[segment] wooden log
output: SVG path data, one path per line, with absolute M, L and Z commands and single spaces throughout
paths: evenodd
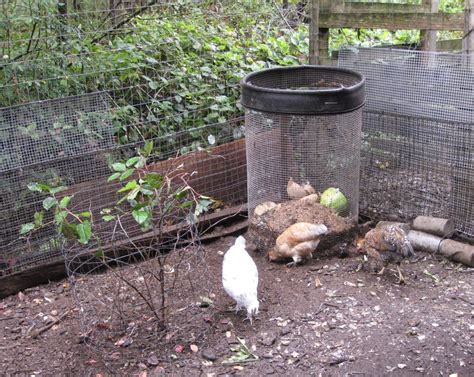
M 434 235 L 415 230 L 411 230 L 408 235 L 408 238 L 414 249 L 427 252 L 434 253 L 438 252 L 445 257 L 455 262 L 461 263 L 470 267 L 474 267 L 474 246 L 448 239 L 444 239 Z
M 412 225 L 413 229 L 425 232 L 447 238 L 451 238 L 455 231 L 455 222 L 451 219 L 447 219 L 425 216 L 418 216 L 413 220 Z

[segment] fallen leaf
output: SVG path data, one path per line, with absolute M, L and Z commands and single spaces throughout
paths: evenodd
M 19 291 L 18 296 L 19 301 L 21 301 L 21 302 L 25 301 L 26 296 L 21 291 L 20 293 Z
M 190 347 L 191 351 L 194 353 L 198 352 L 199 350 L 198 346 L 194 344 L 191 344 Z
M 241 371 L 245 368 L 244 367 L 239 365 L 237 365 L 233 367 L 233 369 Z
M 323 284 L 321 282 L 319 277 L 317 275 L 315 278 L 315 288 L 319 288 L 322 287 Z
M 114 343 L 117 346 L 121 347 L 125 347 L 129 346 L 132 342 L 132 340 L 126 337 L 119 339 L 118 341 Z
M 147 372 L 146 370 L 142 370 L 138 375 L 140 377 L 147 377 Z
M 157 366 L 159 363 L 159 361 L 156 355 L 153 354 L 149 356 L 147 360 L 147 363 L 152 366 Z
M 356 287 L 358 286 L 354 283 L 348 281 L 344 281 L 344 283 L 343 283 L 345 286 Z
M 184 346 L 179 344 L 175 346 L 175 352 L 180 353 L 182 353 L 184 350 Z

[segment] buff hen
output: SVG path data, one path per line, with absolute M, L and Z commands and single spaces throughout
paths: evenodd
M 299 185 L 298 183 L 294 182 L 292 178 L 290 176 L 290 178 L 287 185 L 287 192 L 288 196 L 291 200 L 295 200 L 300 199 L 306 196 L 316 193 L 315 189 L 307 182 L 303 185 Z
M 400 226 L 394 225 L 387 225 L 371 229 L 365 236 L 360 245 L 361 249 L 366 252 L 368 256 L 376 259 L 382 262 L 383 266 L 379 274 L 382 274 L 388 264 L 393 263 L 397 265 L 399 284 L 406 282 L 399 267 L 402 260 L 415 255 L 413 248 L 409 241 L 406 233 Z
M 222 273 L 222 281 L 224 289 L 228 295 L 236 301 L 236 311 L 243 307 L 247 310 L 247 319 L 252 323 L 252 317 L 258 314 L 259 304 L 257 293 L 258 283 L 258 271 L 255 263 L 246 250 L 246 241 L 243 236 L 239 236 L 235 242 L 225 254 L 223 262 Z
M 273 249 L 269 250 L 268 255 L 270 261 L 282 260 L 292 258 L 294 262 L 288 263 L 288 266 L 294 266 L 299 263 L 312 258 L 312 253 L 317 247 L 320 241 L 321 236 L 327 233 L 328 229 L 324 224 L 316 224 L 302 222 L 291 225 L 277 238 L 275 246 Z

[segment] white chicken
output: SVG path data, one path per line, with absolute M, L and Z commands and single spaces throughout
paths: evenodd
M 222 281 L 225 292 L 237 302 L 236 311 L 243 307 L 247 310 L 247 318 L 251 323 L 254 316 L 258 314 L 259 304 L 257 295 L 258 279 L 258 271 L 256 265 L 253 260 L 247 252 L 245 248 L 246 242 L 244 236 L 239 236 L 234 243 L 225 254 L 223 262 L 222 275 Z

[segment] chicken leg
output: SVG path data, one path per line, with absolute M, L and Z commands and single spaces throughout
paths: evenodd
M 405 278 L 403 276 L 399 266 L 397 264 L 398 277 L 399 279 L 398 284 L 406 284 Z

